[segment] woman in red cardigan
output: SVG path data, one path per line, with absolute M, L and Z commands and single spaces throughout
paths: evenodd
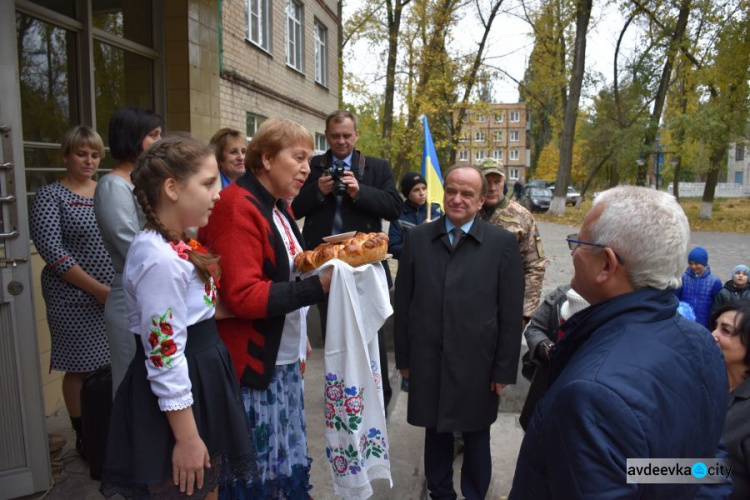
M 296 196 L 310 172 L 309 162 L 313 149 L 313 140 L 309 131 L 292 121 L 272 118 L 265 121 L 252 138 L 245 160 L 247 173 L 223 190 L 207 226 L 199 231 L 199 240 L 220 256 L 223 274 L 220 287 L 221 302 L 229 317 L 218 322 L 219 333 L 229 349 L 240 383 L 251 435 L 258 451 L 259 482 L 234 485 L 232 489 L 220 492 L 221 498 L 309 498 L 309 475 L 311 459 L 307 455 L 306 430 L 300 368 L 300 346 L 305 316 L 301 308 L 323 301 L 330 285 L 330 272 L 300 280 L 292 268 L 294 256 L 303 250 L 302 238 L 286 200 Z

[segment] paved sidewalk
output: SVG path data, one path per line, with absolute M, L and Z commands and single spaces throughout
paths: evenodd
M 389 409 L 388 430 L 391 449 L 391 467 L 394 486 L 390 489 L 387 481 L 377 480 L 373 482 L 374 499 L 420 500 L 426 498 L 422 460 L 424 431 L 406 424 L 407 394 L 398 392 L 399 382 L 391 351 L 390 358 L 394 395 Z M 317 500 L 334 500 L 331 475 L 325 455 L 322 409 L 323 396 L 322 383 L 324 379 L 320 333 L 316 308 L 311 308 L 309 319 L 310 337 L 314 346 L 318 346 L 307 366 L 305 397 L 308 422 L 309 455 L 313 458 L 312 475 L 312 497 Z M 499 500 L 509 492 L 523 433 L 518 423 L 518 414 L 528 389 L 528 382 L 519 375 L 518 384 L 507 389 L 501 405 L 501 412 L 496 423 L 491 430 L 493 466 L 493 476 L 488 499 Z M 86 464 L 79 459 L 72 448 L 73 435 L 65 410 L 47 419 L 49 432 L 64 434 L 69 440 L 62 453 L 63 459 L 55 461 L 54 466 L 61 471 L 53 488 L 46 494 L 45 499 L 99 499 L 98 483 L 89 479 Z M 693 233 L 691 245 L 701 245 L 708 249 L 712 271 L 724 281 L 736 264 L 742 262 L 750 264 L 750 234 Z M 573 271 L 572 262 L 565 238 L 567 234 L 576 232 L 577 228 L 541 222 L 539 226 L 549 261 L 544 286 L 544 294 L 571 280 Z M 460 468 L 462 456 L 458 455 L 454 467 L 454 488 L 460 490 Z M 392 321 L 386 324 L 387 335 L 392 336 Z M 28 499 L 40 499 L 43 495 L 39 494 Z

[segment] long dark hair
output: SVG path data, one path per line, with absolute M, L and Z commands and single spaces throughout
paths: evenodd
M 736 311 L 735 324 L 734 323 L 735 335 L 739 336 L 741 343 L 746 347 L 746 353 L 743 361 L 746 367 L 745 378 L 750 377 L 750 300 L 745 299 L 726 303 L 722 305 L 712 314 L 710 324 L 712 332 L 716 328 L 716 324 L 720 316 L 727 312 Z
M 179 182 L 185 182 L 198 171 L 202 160 L 213 155 L 212 149 L 187 134 L 167 137 L 154 144 L 140 158 L 130 177 L 134 185 L 134 193 L 146 216 L 148 227 L 158 232 L 169 242 L 175 243 L 190 241 L 186 234 L 175 234 L 162 224 L 153 208 L 160 200 L 163 183 L 171 177 Z M 218 257 L 206 252 L 190 251 L 187 258 L 193 263 L 204 282 L 208 283 L 211 277 L 218 280 L 220 276 L 220 268 L 218 264 Z

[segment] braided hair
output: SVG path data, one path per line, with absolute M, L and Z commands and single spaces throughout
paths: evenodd
M 131 174 L 131 179 L 134 185 L 134 194 L 142 208 L 147 220 L 146 227 L 154 230 L 170 243 L 189 242 L 190 238 L 185 234 L 176 234 L 163 225 L 153 208 L 160 201 L 163 185 L 167 179 L 172 178 L 179 182 L 185 182 L 198 171 L 202 160 L 213 155 L 213 150 L 188 134 L 182 134 L 166 137 L 152 145 L 139 157 L 137 165 Z M 211 278 L 220 279 L 220 269 L 217 256 L 207 252 L 187 251 L 188 259 L 195 267 L 203 281 L 208 284 Z

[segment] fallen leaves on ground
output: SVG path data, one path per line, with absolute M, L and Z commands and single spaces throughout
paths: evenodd
M 692 231 L 743 233 L 750 233 L 750 198 L 731 198 L 714 200 L 712 219 L 699 219 L 699 213 L 701 202 L 700 198 L 684 198 L 680 203 L 688 217 Z M 582 203 L 580 207 L 567 207 L 564 215 L 555 215 L 548 213 L 534 213 L 535 220 L 561 224 L 573 227 L 580 227 L 586 214 L 592 206 L 592 202 L 588 200 Z

